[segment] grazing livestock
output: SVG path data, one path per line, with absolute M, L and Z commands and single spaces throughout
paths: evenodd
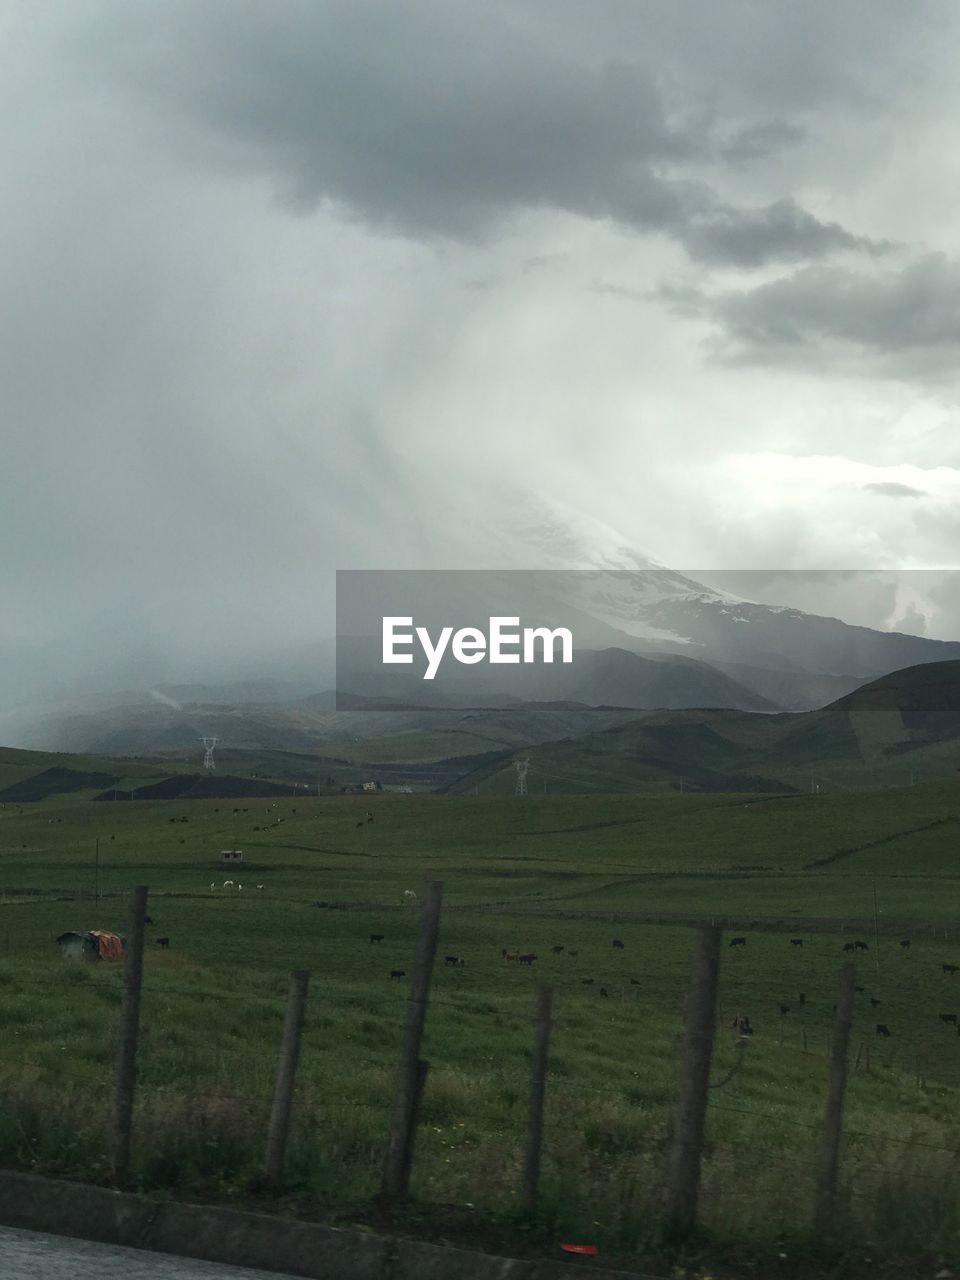
M 558 954 L 562 953 L 564 949 L 564 945 L 554 945 L 551 949 L 554 954 Z
M 170 941 L 169 937 L 161 937 L 156 940 L 158 946 L 164 949 L 169 948 Z
M 852 952 L 856 949 L 855 947 L 855 943 L 851 942 L 843 944 L 842 950 L 845 952 Z
M 741 1013 L 737 1013 L 732 1024 L 740 1037 L 753 1036 L 754 1030 L 747 1015 Z
M 583 985 L 591 985 L 595 982 L 593 978 L 582 978 L 581 981 Z
M 910 948 L 911 944 L 911 939 L 904 939 L 900 941 L 900 947 L 906 949 Z
M 942 963 L 942 970 L 944 974 L 956 974 L 958 971 L 958 966 L 953 964 Z
M 407 889 L 403 892 L 404 905 L 415 905 L 417 900 L 417 895 L 413 890 Z
M 804 1006 L 806 1002 L 806 998 L 805 993 L 800 992 L 798 996 L 798 1003 L 802 1006 Z
M 791 1007 L 780 1003 L 779 1010 L 782 1017 L 790 1012 Z
M 791 945 L 795 947 L 803 947 L 803 938 L 791 938 L 790 941 Z
M 950 1013 L 939 1013 L 939 1019 L 945 1023 L 950 1023 L 957 1024 L 958 1022 L 957 1015 Z
M 527 953 L 518 955 L 518 962 L 522 964 L 531 965 L 537 958 L 536 954 L 532 953 Z
M 855 940 L 854 945 L 854 949 L 861 951 L 868 951 L 869 947 L 867 943 L 863 941 L 859 940 Z
M 865 994 L 865 988 L 862 986 L 855 986 L 855 991 L 860 994 Z
M 390 970 L 390 975 L 391 979 L 396 979 L 398 980 L 404 978 L 406 975 L 404 970 L 396 969 Z
M 602 998 L 608 998 L 608 993 L 606 988 L 601 986 L 599 993 Z
M 741 946 L 745 946 L 747 941 L 745 937 L 739 936 L 732 939 L 729 944 L 730 947 Z
M 871 997 L 870 1000 L 871 1006 L 874 1008 L 878 1007 L 881 1002 L 877 997 Z
M 444 959 L 445 965 L 452 967 L 463 966 L 465 961 L 462 958 L 455 955 L 447 955 Z
M 631 977 L 629 980 L 631 985 L 638 985 L 636 986 L 642 985 L 638 979 Z
M 503 958 L 509 962 L 513 962 L 515 963 L 519 961 L 519 951 L 516 949 L 509 951 L 503 949 L 501 953 Z
M 624 949 L 624 945 L 623 941 L 618 939 L 614 939 L 612 943 L 613 947 L 619 949 Z
M 147 915 L 144 920 L 145 924 L 152 925 L 154 922 L 151 916 Z
M 889 1028 L 884 1024 L 876 1024 L 876 1034 L 885 1038 L 891 1035 Z
M 369 935 L 369 939 L 370 943 L 381 943 L 384 939 L 385 935 L 378 933 L 373 933 Z

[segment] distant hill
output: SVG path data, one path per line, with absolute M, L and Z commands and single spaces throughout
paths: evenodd
M 960 778 L 960 660 L 916 666 L 886 675 L 816 711 L 769 715 L 726 709 L 655 712 L 573 741 L 543 744 L 524 753 L 530 760 L 530 777 L 555 791 L 634 790 L 749 791 L 838 790 L 908 783 L 914 780 Z M 513 788 L 513 770 L 509 767 L 483 781 L 490 790 Z M 468 776 L 459 787 L 465 790 L 478 783 Z
M 326 742 L 323 750 L 217 746 L 217 773 L 199 773 L 191 723 L 184 748 L 137 759 L 0 749 L 0 803 L 24 803 L 63 795 L 81 799 L 160 799 L 292 794 L 303 787 L 336 793 L 369 780 L 389 787 L 451 792 L 513 792 L 516 758 L 529 758 L 529 786 L 554 792 L 723 791 L 780 792 L 857 789 L 960 776 L 960 660 L 915 666 L 883 676 L 815 711 L 768 713 L 726 707 L 667 709 L 644 712 L 559 702 L 512 708 L 466 708 L 453 712 L 413 710 L 315 713 L 333 717 L 340 737 Z M 203 726 L 243 723 L 238 709 L 203 708 Z M 346 725 L 368 726 L 367 737 L 345 735 Z M 252 725 L 261 725 L 264 708 L 252 707 Z M 282 738 L 281 722 L 273 730 Z

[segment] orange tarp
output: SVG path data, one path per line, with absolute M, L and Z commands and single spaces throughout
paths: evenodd
M 107 960 L 120 960 L 123 956 L 123 945 L 118 935 L 103 930 L 90 930 L 90 935 L 97 940 L 100 958 Z

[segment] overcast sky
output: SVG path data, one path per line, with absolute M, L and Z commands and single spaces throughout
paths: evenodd
M 5 194 L 0 206 L 4 466 L 0 470 L 0 643 L 41 640 L 112 651 L 229 652 L 314 635 L 329 624 L 334 568 L 538 566 L 538 547 L 504 536 L 504 510 L 529 495 L 604 520 L 641 553 L 681 569 L 786 570 L 954 567 L 960 544 L 960 223 L 955 206 L 960 185 L 960 11 L 952 0 L 680 0 L 0 0 L 0 90 Z M 957 591 L 910 618 L 910 629 L 957 637 Z M 863 594 L 851 620 L 890 623 L 890 593 L 875 608 Z

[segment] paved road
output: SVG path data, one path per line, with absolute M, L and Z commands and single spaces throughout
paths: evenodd
M 10 1228 L 0 1227 L 0 1277 L 4 1280 L 286 1280 L 280 1273 L 221 1265 L 111 1245 L 107 1245 Z

